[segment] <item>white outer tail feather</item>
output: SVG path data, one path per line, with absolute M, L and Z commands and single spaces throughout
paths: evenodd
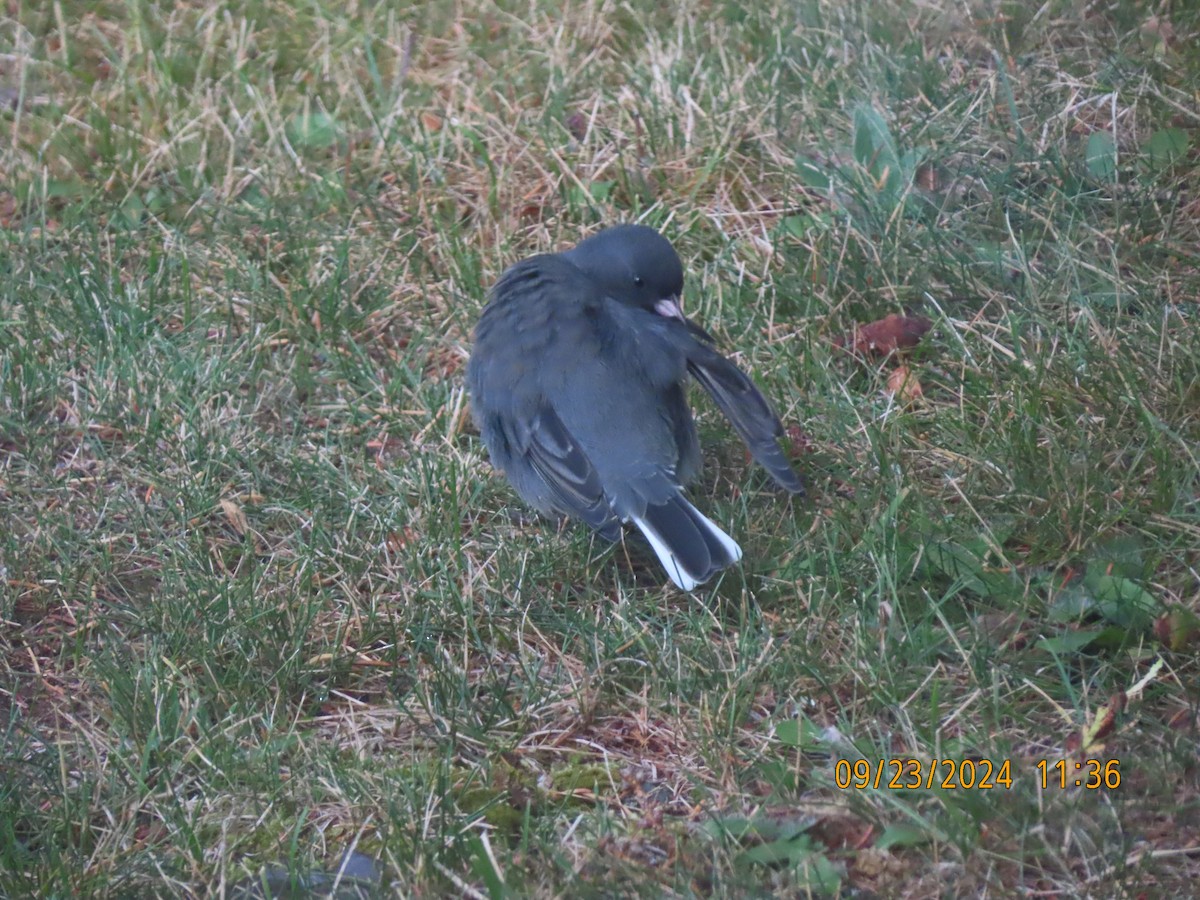
M 692 573 L 685 571 L 661 537 L 645 519 L 635 516 L 630 519 L 647 539 L 663 567 L 674 584 L 682 590 L 690 592 L 710 577 L 704 573 Z M 726 549 L 736 562 L 742 558 L 742 551 L 739 545 L 716 524 L 701 513 L 685 499 L 680 498 L 682 502 L 687 504 L 690 510 L 709 532 Z

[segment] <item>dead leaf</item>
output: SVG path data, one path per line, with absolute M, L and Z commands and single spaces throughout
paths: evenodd
M 238 535 L 245 536 L 249 530 L 249 525 L 248 520 L 241 506 L 233 500 L 223 498 L 219 502 L 229 524 Z
M 1153 45 L 1160 42 L 1164 47 L 1171 47 L 1175 45 L 1176 41 L 1175 29 L 1170 21 L 1154 14 L 1141 26 L 1141 34 L 1146 43 Z
M 793 424 L 786 427 L 786 437 L 791 456 L 795 457 L 807 452 L 811 452 L 813 445 L 811 437 L 798 426 Z
M 1185 707 L 1175 711 L 1168 719 L 1166 723 L 1168 728 L 1173 730 L 1190 731 L 1197 727 L 1197 719 L 1195 710 L 1190 707 Z
M 849 334 L 834 341 L 835 346 L 846 347 L 862 355 L 886 355 L 916 346 L 932 326 L 931 320 L 922 316 L 909 316 L 898 314 L 891 314 L 879 320 L 856 328 Z
M 1182 652 L 1200 642 L 1200 618 L 1188 608 L 1176 605 L 1171 607 L 1155 621 L 1153 628 L 1154 635 L 1165 646 L 1174 652 Z
M 0 227 L 9 228 L 15 224 L 17 215 L 17 202 L 14 195 L 5 191 L 0 191 Z
M 420 114 L 420 119 L 427 132 L 434 133 L 440 132 L 443 126 L 443 120 L 441 116 L 429 111 L 425 111 Z
M 581 113 L 577 112 L 568 117 L 565 124 L 568 131 L 576 140 L 583 140 L 587 134 L 588 128 L 588 118 Z
M 1091 719 L 1080 731 L 1069 736 L 1066 742 L 1068 753 L 1085 758 L 1095 758 L 1103 755 L 1105 748 L 1104 742 L 1114 731 L 1117 717 L 1126 707 L 1128 700 L 1125 691 L 1118 691 L 1110 699 L 1108 703 L 1096 709 Z
M 385 434 L 384 438 L 369 440 L 365 446 L 374 456 L 377 468 L 384 469 L 394 460 L 402 457 L 404 452 L 408 447 L 407 443 L 398 437 Z
M 102 441 L 117 441 L 122 439 L 124 435 L 121 429 L 111 425 L 96 423 L 91 423 L 87 426 L 89 431 Z
M 417 537 L 416 533 L 410 526 L 405 526 L 401 532 L 393 532 L 388 535 L 386 539 L 386 545 L 389 551 L 394 552 L 398 552 L 402 550 L 407 546 L 415 541 Z
M 941 180 L 937 168 L 932 164 L 927 163 L 918 167 L 915 176 L 915 181 L 918 187 L 928 192 L 935 192 L 939 190 L 941 186 Z
M 910 404 L 923 397 L 923 390 L 918 378 L 907 366 L 902 365 L 895 368 L 890 374 L 887 382 L 886 393 L 904 404 Z

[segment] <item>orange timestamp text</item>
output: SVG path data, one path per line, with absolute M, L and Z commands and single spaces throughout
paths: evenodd
M 841 789 L 878 789 L 907 790 L 926 789 L 967 790 L 1012 789 L 1014 782 L 1012 759 L 926 759 L 898 758 L 855 759 L 838 759 L 834 767 L 834 784 Z M 1034 764 L 1042 789 L 1073 786 L 1088 789 L 1117 789 L 1121 783 L 1120 761 L 1114 760 L 1087 759 L 1054 761 L 1043 759 Z
M 1011 789 L 1013 784 L 1012 761 L 1007 759 L 996 762 L 989 759 L 976 760 L 897 758 L 882 758 L 871 760 L 862 758 L 855 760 L 839 759 L 834 766 L 835 785 L 841 789 L 875 789 L 908 790 L 941 788 L 946 789 L 972 789 L 985 790 L 999 788 Z
M 1040 776 L 1040 782 L 1043 789 L 1055 787 L 1065 789 L 1071 786 L 1092 790 L 1104 788 L 1113 790 L 1121 786 L 1120 760 L 1114 759 L 1105 760 L 1089 758 L 1087 759 L 1060 759 L 1055 761 L 1043 760 L 1037 762 L 1036 767 Z

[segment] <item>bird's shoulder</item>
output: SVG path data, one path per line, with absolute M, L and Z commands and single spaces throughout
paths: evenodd
M 599 300 L 603 293 L 581 270 L 560 254 L 539 254 L 514 264 L 503 273 L 491 291 L 490 306 L 545 306 L 549 308 L 576 307 Z
M 491 289 L 488 302 L 476 328 L 476 343 L 508 343 L 513 351 L 522 353 L 528 343 L 562 343 L 602 341 L 614 331 L 614 301 L 606 296 L 602 288 L 561 254 L 542 254 L 525 259 L 508 268 Z

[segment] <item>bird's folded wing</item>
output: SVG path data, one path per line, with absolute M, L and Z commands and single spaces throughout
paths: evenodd
M 532 421 L 527 444 L 529 461 L 554 494 L 564 511 L 581 519 L 596 531 L 614 541 L 619 535 L 620 524 L 606 497 L 597 472 L 587 457 L 551 407 L 543 401 Z
M 804 493 L 804 486 L 779 446 L 778 439 L 783 433 L 782 424 L 761 393 L 746 374 L 718 353 L 700 343 L 695 343 L 688 362 L 689 372 L 707 391 L 750 449 L 753 456 L 771 475 L 780 486 L 793 493 Z

